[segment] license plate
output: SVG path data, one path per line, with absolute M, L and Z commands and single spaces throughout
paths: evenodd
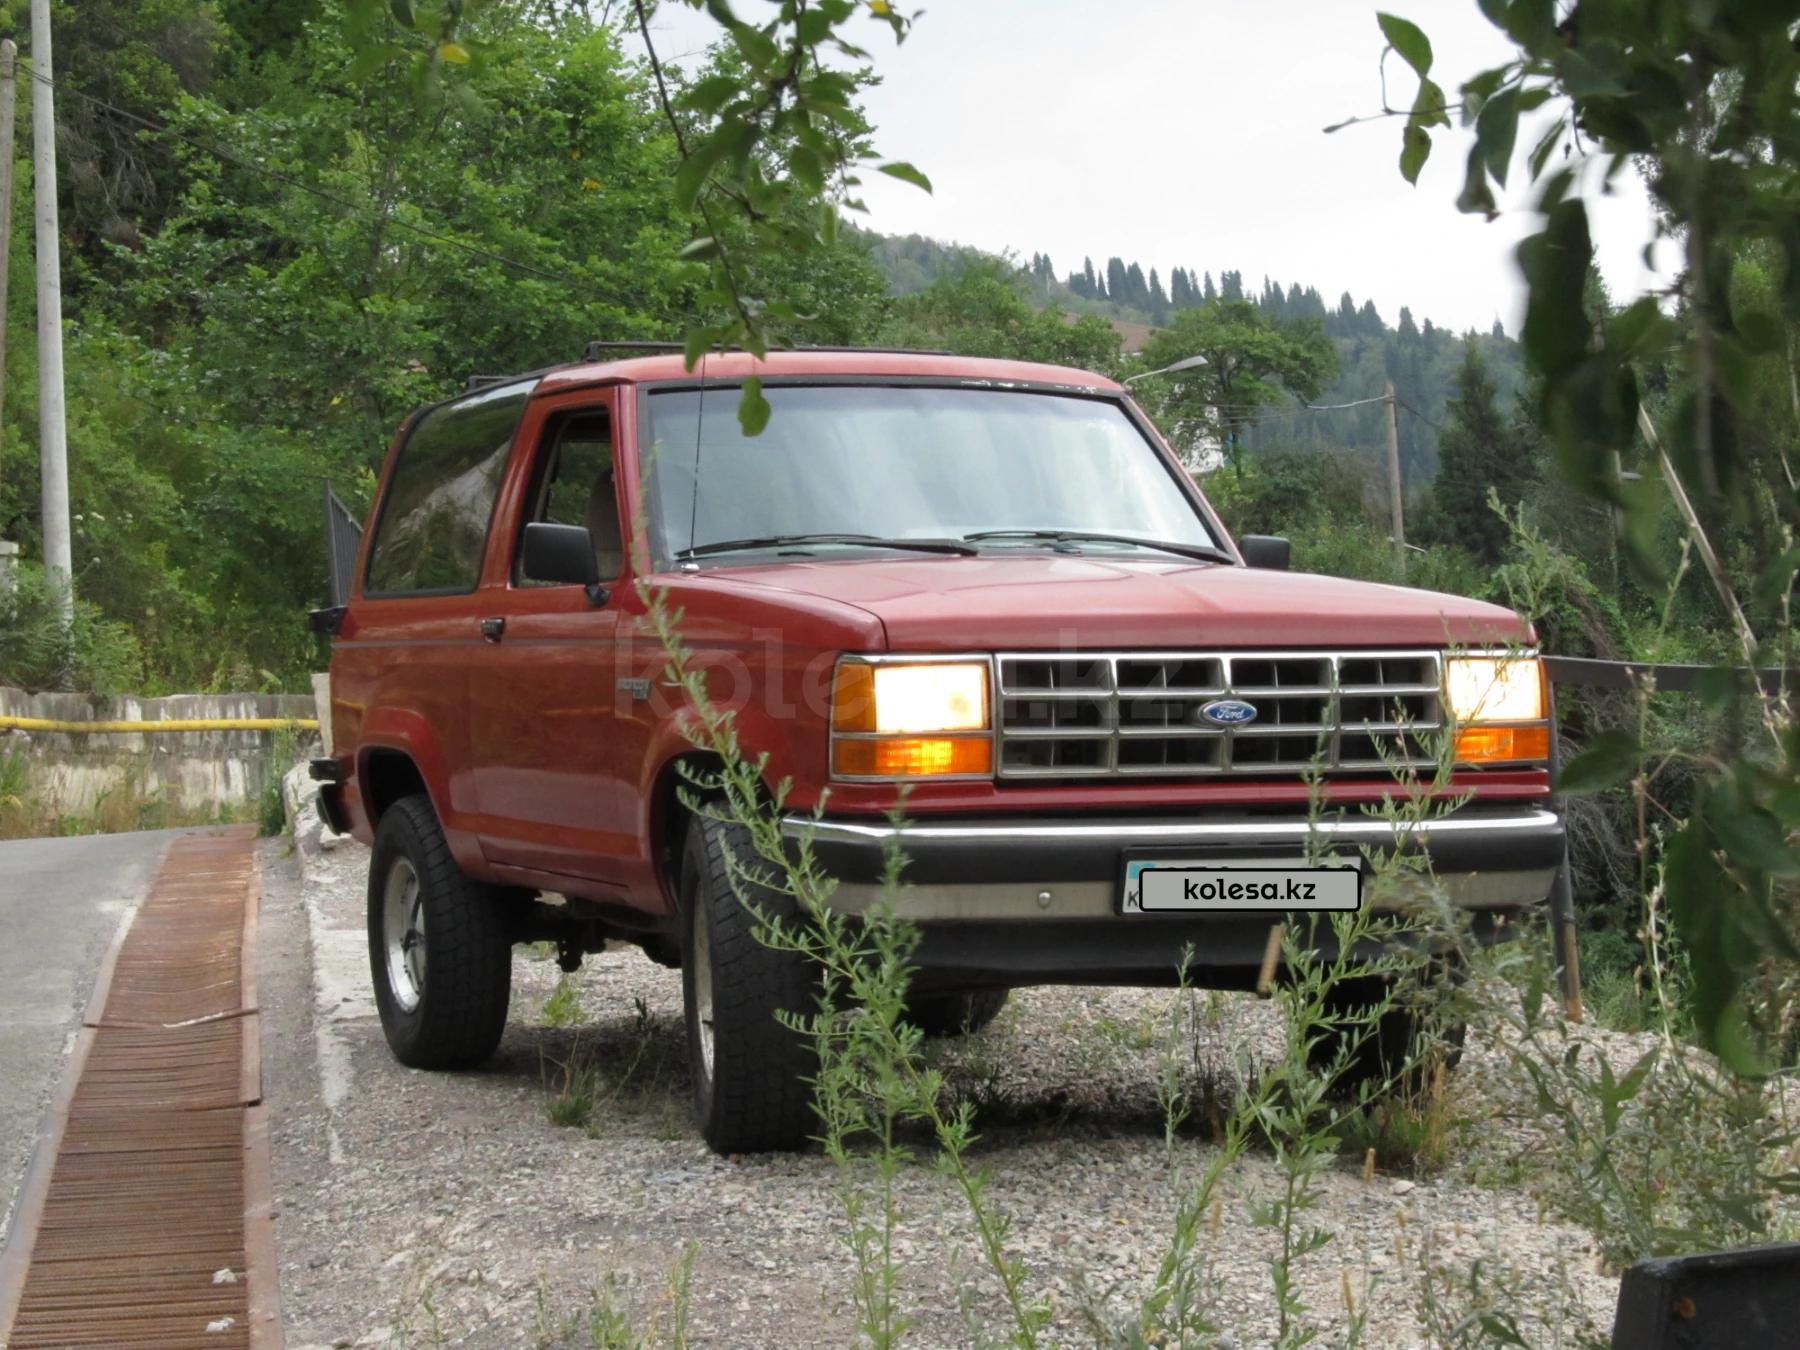
M 1357 911 L 1360 906 L 1361 869 L 1353 862 L 1312 866 L 1279 859 L 1221 859 L 1129 859 L 1125 869 L 1122 909 L 1125 914 L 1231 912 L 1312 912 Z

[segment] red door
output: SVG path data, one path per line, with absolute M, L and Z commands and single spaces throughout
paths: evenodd
M 488 624 L 488 643 L 474 674 L 471 732 L 483 852 L 492 863 L 544 874 L 617 884 L 622 862 L 637 852 L 636 763 L 630 752 L 630 693 L 621 689 L 620 647 L 631 627 L 624 527 L 614 454 L 618 431 L 615 391 L 585 391 L 532 405 L 521 431 L 530 458 L 510 483 L 496 518 L 495 552 L 479 595 Z M 585 525 L 594 536 L 605 600 L 597 604 L 582 585 L 534 583 L 519 571 L 519 545 L 525 524 L 532 521 Z M 620 726 L 621 702 L 626 703 L 627 727 Z

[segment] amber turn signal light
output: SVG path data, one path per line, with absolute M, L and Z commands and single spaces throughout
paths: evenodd
M 840 732 L 867 733 L 876 731 L 874 666 L 863 663 L 845 661 L 837 667 L 833 691 L 832 724 L 834 730 Z
M 1545 726 L 1511 727 L 1489 727 L 1477 726 L 1460 729 L 1456 734 L 1455 757 L 1458 762 L 1469 764 L 1504 763 L 1547 760 L 1549 756 L 1549 728 Z
M 853 777 L 888 777 L 899 778 L 950 775 L 988 775 L 992 769 L 992 742 L 985 737 L 901 737 L 836 741 L 833 748 L 833 772 L 839 775 Z

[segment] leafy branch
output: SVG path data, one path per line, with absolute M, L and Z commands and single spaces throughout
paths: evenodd
M 759 357 L 767 355 L 773 329 L 803 326 L 809 317 L 778 296 L 758 294 L 752 280 L 757 258 L 778 255 L 803 258 L 822 254 L 836 244 L 839 210 L 865 210 L 855 194 L 862 166 L 873 161 L 866 124 L 854 101 L 870 56 L 845 33 L 858 16 L 882 22 L 897 42 L 904 41 L 913 21 L 884 0 L 782 0 L 775 18 L 758 26 L 736 16 L 727 0 L 683 0 L 707 11 L 723 30 L 724 40 L 712 73 L 675 92 L 651 37 L 646 0 L 632 0 L 659 101 L 683 159 L 672 186 L 680 210 L 696 212 L 704 230 L 682 251 L 682 257 L 710 264 L 714 285 L 701 299 L 723 317 L 689 326 L 684 351 L 690 370 L 711 347 L 741 347 Z M 757 378 L 745 380 L 737 414 L 746 434 L 758 434 L 771 411 Z M 907 162 L 876 163 L 877 170 L 930 191 L 929 179 Z
M 1540 415 L 1570 484 L 1618 510 L 1627 554 L 1643 576 L 1657 578 L 1648 546 L 1655 515 L 1645 496 L 1624 491 L 1627 464 L 1642 461 L 1666 481 L 1746 663 L 1786 660 L 1786 608 L 1800 561 L 1792 542 L 1800 517 L 1781 448 L 1759 433 L 1753 399 L 1758 372 L 1775 365 L 1791 378 L 1794 328 L 1800 321 L 1800 177 L 1791 170 L 1800 149 L 1800 64 L 1793 6 L 1670 7 L 1655 0 L 1581 0 L 1561 7 L 1544 0 L 1479 0 L 1483 12 L 1516 48 L 1513 59 L 1476 74 L 1461 85 L 1460 120 L 1475 131 L 1457 207 L 1492 218 L 1513 166 L 1522 117 L 1546 108 L 1552 115 L 1524 161 L 1543 223 L 1518 249 L 1529 292 L 1521 344 L 1541 383 Z M 1761 1068 L 1740 1008 L 1747 978 L 1764 959 L 1800 960 L 1791 912 L 1800 874 L 1800 747 L 1782 690 L 1770 694 L 1753 681 L 1747 687 L 1775 749 L 1764 757 L 1723 745 L 1689 816 L 1667 845 L 1664 871 L 1668 909 L 1693 964 L 1695 1014 L 1702 1038 L 1742 1072 Z M 1593 313 L 1584 301 L 1595 257 L 1585 198 L 1636 165 L 1656 205 L 1658 235 L 1680 242 L 1685 266 L 1672 294 L 1677 313 L 1649 294 L 1615 313 Z M 1449 112 L 1431 76 L 1431 44 L 1416 24 L 1386 13 L 1376 16 L 1387 43 L 1420 77 L 1420 91 L 1402 134 L 1400 172 L 1414 183 Z M 1716 561 L 1710 540 L 1738 530 L 1762 559 L 1753 590 L 1780 611 L 1781 640 L 1759 644 L 1744 617 L 1736 580 Z M 1636 737 L 1620 732 L 1568 767 L 1564 787 L 1623 782 L 1647 753 Z M 1780 278 L 1768 307 L 1732 304 L 1733 281 L 1752 268 Z M 1714 706 L 1742 703 L 1742 683 L 1710 691 Z M 1660 430 L 1645 403 L 1654 396 L 1669 410 Z M 1785 437 L 1800 434 L 1800 397 Z

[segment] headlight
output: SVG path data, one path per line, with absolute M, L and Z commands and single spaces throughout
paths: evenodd
M 846 658 L 837 667 L 833 695 L 831 771 L 838 776 L 862 778 L 901 778 L 952 775 L 990 775 L 993 760 L 988 664 L 970 661 L 873 662 Z
M 1544 761 L 1549 757 L 1548 697 L 1542 661 L 1536 655 L 1453 657 L 1445 662 L 1444 695 L 1447 711 L 1456 728 L 1455 760 L 1460 763 L 1473 764 Z

